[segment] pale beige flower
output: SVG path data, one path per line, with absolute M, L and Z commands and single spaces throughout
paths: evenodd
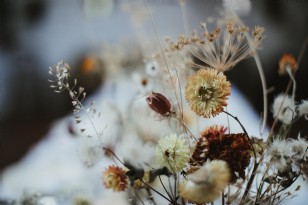
M 223 73 L 213 69 L 202 69 L 197 71 L 194 75 L 190 76 L 187 81 L 185 97 L 189 104 L 191 108 L 197 115 L 202 116 L 206 118 L 210 118 L 211 116 L 215 116 L 223 111 L 223 107 L 227 105 L 228 96 L 231 94 L 231 86 L 230 82 L 226 80 L 226 76 Z
M 121 167 L 115 166 L 109 166 L 103 173 L 103 181 L 106 188 L 111 189 L 112 189 L 117 192 L 124 191 L 125 191 L 126 188 L 128 183 L 128 179 L 126 175 L 126 173 Z
M 178 172 L 182 170 L 185 167 L 189 160 L 190 155 L 190 151 L 189 146 L 183 135 L 177 136 L 176 134 L 172 134 L 170 135 L 160 139 L 156 148 L 156 157 L 159 164 L 168 168 L 170 171 L 174 172 Z
M 292 151 L 293 152 L 293 156 L 302 157 L 303 157 L 304 154 L 306 154 L 306 150 L 308 146 L 308 141 L 304 138 L 301 137 L 300 134 L 299 134 L 297 139 L 290 139 L 289 143 Z
M 213 201 L 220 196 L 221 193 L 224 189 L 228 183 L 230 178 L 230 173 L 226 162 L 221 160 L 214 160 L 212 161 L 208 161 L 199 169 L 188 176 L 188 180 L 183 183 L 179 185 L 180 196 L 190 202 L 198 204 L 202 204 L 207 203 Z
M 308 100 L 303 100 L 301 104 L 298 105 L 298 112 L 300 116 L 305 116 L 305 119 L 308 120 Z
M 276 139 L 275 139 L 269 147 L 267 151 L 267 155 L 271 158 L 271 165 L 276 167 L 278 170 L 282 171 L 289 167 L 291 162 L 291 158 L 293 153 L 290 145 L 286 140 L 283 140 L 278 138 Z
M 201 27 L 202 31 L 199 36 L 195 31 L 190 37 L 180 36 L 177 42 L 170 44 L 170 47 L 179 50 L 183 50 L 183 48 L 187 48 L 200 62 L 195 62 L 193 67 L 200 68 L 212 68 L 216 69 L 220 71 L 226 71 L 232 68 L 239 62 L 244 59 L 249 57 L 253 54 L 254 50 L 261 47 L 261 43 L 264 37 L 263 35 L 264 31 L 264 27 L 257 26 L 252 30 L 251 35 L 251 44 L 250 46 L 246 36 L 248 35 L 249 29 L 246 25 L 237 25 L 231 22 L 227 22 L 222 26 L 218 26 L 212 31 L 208 31 L 207 28 L 206 23 L 201 23 Z
M 273 113 L 273 117 L 278 119 L 280 121 L 285 124 L 290 124 L 297 115 L 296 108 L 296 104 L 294 99 L 290 96 L 284 96 L 284 94 L 279 94 L 274 100 L 272 107 Z

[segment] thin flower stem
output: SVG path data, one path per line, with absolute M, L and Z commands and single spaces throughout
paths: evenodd
M 104 144 L 100 137 L 99 133 L 96 128 L 92 120 L 87 111 L 84 107 L 82 103 L 78 100 L 78 96 L 77 98 L 74 94 L 74 96 L 72 96 L 72 99 L 77 102 L 77 103 L 85 113 L 91 124 L 95 132 L 95 133 L 100 141 L 101 141 L 102 144 Z M 69 92 L 73 92 L 73 90 L 69 87 L 67 87 L 67 89 Z
M 302 47 L 301 48 L 299 55 L 297 59 L 296 67 L 293 75 L 294 77 L 296 73 L 296 69 L 297 71 L 299 67 L 304 54 L 308 44 L 308 35 L 307 35 Z M 270 130 L 269 135 L 266 142 L 267 146 L 269 144 L 270 140 L 271 139 L 276 125 L 278 121 L 278 119 L 276 118 L 273 123 Z M 283 101 L 291 88 L 292 84 L 292 80 L 290 79 L 285 92 Z M 282 104 L 281 104 L 279 108 L 278 113 L 280 113 L 281 112 Z
M 161 176 L 158 176 L 159 179 L 161 184 L 163 187 L 163 188 L 171 200 L 173 198 L 172 196 L 171 192 L 172 193 L 172 189 L 171 191 L 170 189 L 171 193 L 169 193 L 169 192 L 162 181 Z
M 249 192 L 253 182 L 256 174 L 257 174 L 257 171 L 259 164 L 260 163 L 256 163 L 253 168 L 251 176 L 250 175 L 249 180 L 247 184 L 246 188 L 239 204 L 239 205 L 243 205 L 245 202 L 247 196 Z
M 150 202 L 152 202 L 153 205 L 157 205 L 157 204 L 152 194 L 150 189 L 147 187 L 145 188 L 148 195 L 148 200 L 149 198 Z
M 182 110 L 180 110 L 182 114 L 181 115 L 182 121 L 184 121 L 184 116 L 183 112 L 184 114 L 183 103 L 183 98 L 182 94 L 181 83 L 177 69 L 174 68 L 175 71 L 177 76 L 178 82 L 179 91 L 180 101 L 181 102 L 180 105 L 181 105 L 180 108 Z
M 300 175 L 299 173 L 294 179 L 292 183 L 290 185 L 283 188 L 268 196 L 265 200 L 267 200 L 274 196 L 275 196 L 279 193 L 286 190 L 287 189 L 297 180 Z
M 174 199 L 172 200 L 176 201 L 177 193 L 177 182 L 178 184 L 177 179 L 177 175 L 178 174 L 174 173 Z
M 242 124 L 236 116 L 234 116 L 226 111 L 222 111 L 225 113 L 230 116 L 237 121 L 243 130 L 245 134 L 246 134 L 249 141 L 250 142 L 253 149 L 254 157 L 254 163 L 253 170 L 248 182 L 242 198 L 240 202 L 240 205 L 244 204 L 247 196 L 253 183 L 256 173 L 257 175 L 257 170 L 260 162 L 261 161 L 257 162 L 256 152 L 253 146 L 253 144 L 246 130 Z M 262 156 L 260 160 L 262 161 Z
M 258 55 L 256 50 L 253 50 L 254 54 L 253 56 L 255 60 L 257 66 L 261 81 L 263 93 L 263 122 L 261 131 L 261 135 L 263 134 L 266 126 L 268 114 L 268 101 L 267 90 L 267 86 L 264 72 L 259 55 Z M 249 44 L 252 49 L 254 47 L 252 46 L 251 45 L 251 41 L 250 37 L 246 32 L 246 37 L 249 38 Z
M 223 190 L 222 193 L 222 205 L 225 205 L 224 192 Z
M 260 196 L 261 193 L 264 185 L 264 180 L 267 173 L 270 167 L 270 163 L 267 163 L 264 173 L 263 172 L 261 182 L 258 188 L 256 197 L 255 204 L 256 205 L 259 197 L 259 195 L 261 199 L 263 196 L 263 194 Z
M 177 118 L 174 118 L 181 123 L 189 133 L 194 139 L 196 141 L 198 141 L 192 133 L 184 122 Z
M 166 65 L 169 76 L 170 81 L 171 81 L 174 92 L 174 94 L 176 98 L 181 114 L 183 117 L 183 112 L 181 112 L 181 107 L 180 102 L 178 98 L 175 85 L 173 80 L 172 77 L 168 63 L 163 49 L 161 43 L 159 39 L 158 33 L 156 27 L 153 16 L 152 16 L 148 5 L 147 0 L 144 0 L 145 6 L 146 4 L 147 11 L 150 17 L 151 22 L 155 33 L 156 39 L 160 48 L 161 52 L 163 56 L 164 61 Z
M 141 179 L 141 182 L 147 187 L 159 195 L 165 199 L 173 205 L 180 205 L 178 204 L 171 199 L 169 199 L 165 196 L 156 190 L 146 183 Z
M 108 148 L 104 147 L 102 147 L 105 151 L 111 153 L 120 163 L 124 165 L 124 161 L 123 163 L 112 150 Z
M 263 134 L 265 129 L 268 115 L 268 101 L 267 90 L 267 86 L 265 77 L 264 70 L 262 66 L 260 58 L 257 52 L 253 42 L 250 35 L 247 33 L 244 34 L 248 42 L 249 46 L 251 50 L 254 55 L 253 56 L 256 63 L 257 68 L 260 76 L 262 86 L 263 94 L 263 120 L 261 132 L 261 136 Z M 239 23 L 243 25 L 243 23 L 234 12 L 230 11 L 232 12 L 234 17 L 236 18 Z
M 168 177 L 168 181 L 169 189 L 172 196 L 173 191 L 172 190 L 172 185 L 170 177 Z M 174 196 L 171 197 L 174 198 Z
M 246 134 L 249 141 L 253 149 L 254 157 L 255 157 L 255 161 L 254 166 L 256 165 L 256 154 L 255 150 L 253 146 L 253 143 L 249 137 L 249 136 L 245 128 L 240 121 L 236 116 L 234 116 L 228 112 L 226 111 L 222 111 L 225 113 L 230 116 L 235 120 L 238 122 L 245 134 Z
M 248 134 L 246 130 L 242 124 L 236 116 L 234 116 L 228 112 L 226 111 L 221 111 L 223 112 L 230 116 L 231 117 L 238 122 L 240 126 L 246 135 L 248 136 Z
M 138 199 L 139 199 L 142 204 L 142 205 L 146 205 L 145 204 L 142 199 L 139 195 L 135 189 L 134 193 Z
M 296 81 L 293 74 L 292 73 L 292 72 L 289 66 L 288 66 L 286 70 L 290 78 L 293 83 L 292 98 L 294 101 L 295 97 L 296 85 Z
M 182 2 L 184 3 L 180 3 L 182 16 L 184 29 L 185 34 L 187 35 L 189 30 L 188 22 L 187 13 L 186 6 L 186 2 Z

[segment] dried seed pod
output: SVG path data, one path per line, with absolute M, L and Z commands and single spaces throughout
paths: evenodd
M 166 116 L 168 117 L 169 115 L 175 113 L 171 111 L 172 107 L 170 101 L 163 95 L 159 93 L 152 92 L 152 94 L 146 99 L 150 108 L 157 113 L 165 117 Z

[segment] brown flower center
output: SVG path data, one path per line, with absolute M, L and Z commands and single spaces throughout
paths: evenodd
M 204 85 L 202 86 L 198 89 L 198 97 L 202 100 L 200 101 L 206 102 L 212 98 L 213 97 L 214 89 L 210 87 L 208 87 Z

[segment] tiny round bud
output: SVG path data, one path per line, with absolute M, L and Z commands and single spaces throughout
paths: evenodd
M 168 115 L 172 113 L 171 109 L 172 107 L 170 102 L 166 97 L 159 93 L 152 92 L 152 94 L 146 99 L 150 108 L 157 113 L 163 116 L 164 116 Z
M 297 64 L 296 60 L 293 55 L 289 54 L 284 54 L 280 60 L 279 63 L 279 69 L 278 71 L 280 75 L 283 75 L 287 73 L 287 68 L 290 68 L 292 72 L 295 72 L 297 69 Z

